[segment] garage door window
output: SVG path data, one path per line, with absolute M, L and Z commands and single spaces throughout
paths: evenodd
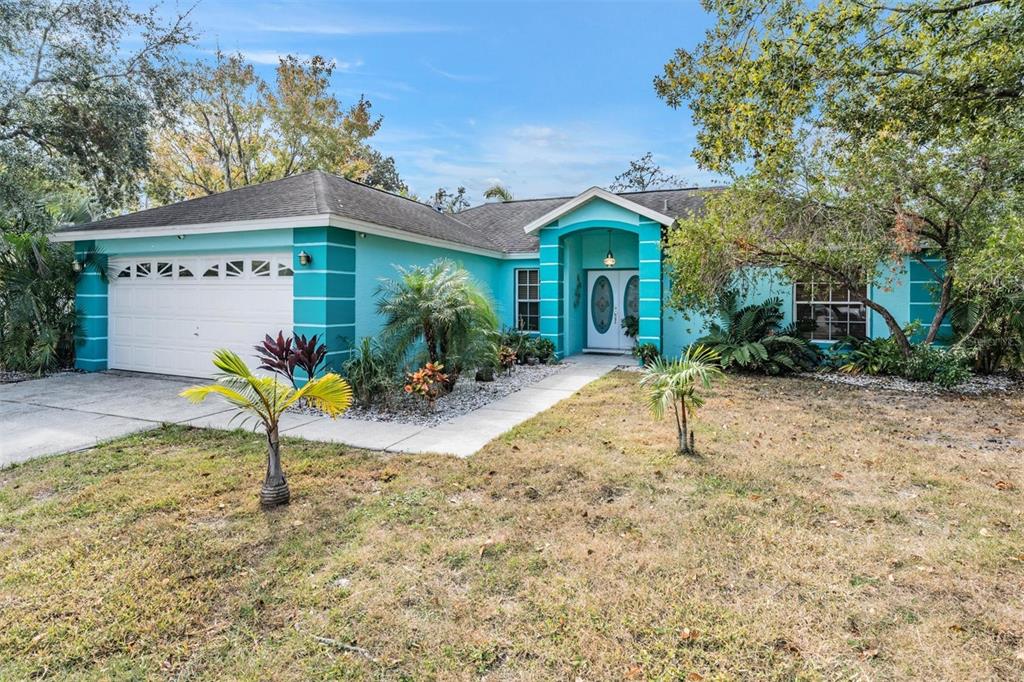
M 135 261 L 116 266 L 117 279 L 196 280 L 197 273 L 201 273 L 200 279 L 239 279 L 292 277 L 294 273 L 287 258 L 262 256 L 250 258 L 236 258 L 213 261 L 209 259 L 182 259 L 158 261 L 144 260 Z

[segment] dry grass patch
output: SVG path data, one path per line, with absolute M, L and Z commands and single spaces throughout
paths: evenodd
M 804 380 L 732 378 L 718 389 L 698 420 L 698 458 L 675 458 L 673 425 L 649 421 L 631 374 L 615 373 L 509 433 L 469 460 L 435 456 L 390 456 L 288 440 L 284 456 L 295 500 L 289 508 L 265 515 L 256 508 L 264 445 L 255 435 L 169 428 L 0 473 L 0 680 L 46 675 L 84 679 L 143 677 L 186 679 L 688 679 L 896 678 L 1019 679 L 1024 666 L 1024 546 L 1021 397 L 950 399 L 871 393 Z

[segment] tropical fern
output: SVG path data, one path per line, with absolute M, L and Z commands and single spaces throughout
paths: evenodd
M 782 299 L 777 297 L 770 298 L 760 303 L 738 307 L 738 296 L 734 291 L 723 296 L 719 304 L 720 322 L 711 323 L 708 333 L 696 342 L 714 349 L 721 359 L 723 369 L 731 368 L 774 375 L 812 369 L 817 365 L 819 357 L 817 349 L 809 342 L 801 337 L 795 323 L 783 327 Z

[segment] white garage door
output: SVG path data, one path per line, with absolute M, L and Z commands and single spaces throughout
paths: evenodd
M 253 347 L 268 333 L 291 332 L 293 319 L 293 275 L 289 253 L 197 256 L 114 258 L 109 261 L 108 362 L 110 368 L 198 377 L 209 376 L 217 371 L 212 364 L 212 350 L 227 347 L 237 352 L 255 369 L 257 364 Z

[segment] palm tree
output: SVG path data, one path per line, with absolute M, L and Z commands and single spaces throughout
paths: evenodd
M 383 335 L 388 347 L 400 358 L 417 342 L 423 341 L 428 361 L 446 366 L 449 376 L 449 390 L 463 369 L 478 363 L 489 351 L 498 327 L 498 320 L 488 296 L 465 269 L 446 259 L 439 259 L 426 267 L 395 268 L 401 275 L 396 280 L 383 279 L 378 288 L 378 311 L 385 319 Z
M 678 453 L 685 454 L 694 454 L 694 434 L 688 427 L 688 416 L 694 416 L 696 409 L 704 404 L 704 398 L 697 393 L 698 389 L 709 389 L 714 381 L 723 375 L 717 352 L 710 348 L 700 345 L 693 345 L 677 360 L 666 360 L 659 357 L 646 364 L 640 385 L 647 388 L 648 404 L 656 419 L 661 419 L 671 404 L 675 418 L 678 436 Z
M 242 419 L 253 419 L 261 423 L 266 433 L 268 449 L 267 471 L 260 493 L 261 507 L 271 508 L 290 502 L 290 492 L 280 461 L 279 422 L 284 411 L 301 400 L 333 418 L 345 411 L 351 403 L 352 391 L 347 382 L 336 374 L 331 373 L 310 380 L 300 388 L 296 389 L 272 376 L 255 376 L 236 353 L 226 349 L 214 351 L 214 365 L 221 371 L 215 384 L 186 388 L 180 395 L 195 403 L 203 402 L 209 395 L 218 395 L 237 408 Z
M 497 183 L 484 191 L 483 196 L 487 199 L 497 199 L 504 202 L 513 201 L 513 196 L 510 190 L 506 187 Z

